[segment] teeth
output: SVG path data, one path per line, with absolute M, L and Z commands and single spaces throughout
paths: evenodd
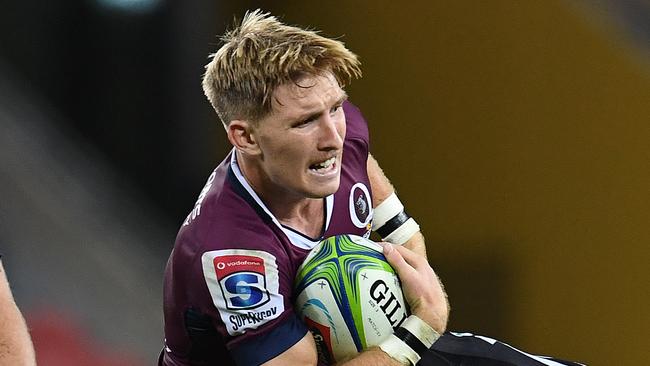
M 335 163 L 336 159 L 337 158 L 333 157 L 321 163 L 315 164 L 314 163 L 314 168 L 317 170 L 329 168 L 331 165 Z

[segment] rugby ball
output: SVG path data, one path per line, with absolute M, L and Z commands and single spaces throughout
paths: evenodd
M 406 318 L 408 314 L 398 277 L 383 255 L 381 246 L 371 240 L 353 235 L 339 235 L 325 239 L 314 247 L 298 270 L 295 281 L 296 300 L 294 304 L 295 310 L 313 334 L 318 347 L 319 359 L 329 363 L 340 361 L 380 342 L 393 332 Z

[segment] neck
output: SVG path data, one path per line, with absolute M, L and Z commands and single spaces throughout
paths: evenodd
M 313 238 L 320 236 L 323 227 L 324 217 L 324 199 L 320 198 L 309 198 L 287 190 L 274 184 L 270 180 L 255 163 L 252 159 L 248 159 L 242 154 L 236 151 L 237 157 L 237 162 L 240 170 L 248 182 L 267 207 L 280 223 Z

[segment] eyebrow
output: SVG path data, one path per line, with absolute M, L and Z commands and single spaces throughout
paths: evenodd
M 292 119 L 294 122 L 303 121 L 314 119 L 318 118 L 324 112 L 317 112 L 315 113 L 308 113 L 304 114 Z M 342 105 L 348 98 L 347 94 L 344 90 L 341 95 L 336 101 L 333 105 Z

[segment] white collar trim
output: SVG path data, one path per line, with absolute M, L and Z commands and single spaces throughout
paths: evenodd
M 315 241 L 309 238 L 305 235 L 293 230 L 287 228 L 283 226 L 266 206 L 264 203 L 254 190 L 242 173 L 238 165 L 236 155 L 236 151 L 234 148 L 231 153 L 231 158 L 230 165 L 237 179 L 255 201 L 265 212 L 272 220 L 275 225 L 283 231 L 293 245 L 303 249 L 311 249 L 320 242 L 320 238 Z M 325 197 L 325 214 L 326 218 L 325 227 L 325 231 L 327 231 L 329 227 L 333 211 L 334 197 L 333 194 Z

